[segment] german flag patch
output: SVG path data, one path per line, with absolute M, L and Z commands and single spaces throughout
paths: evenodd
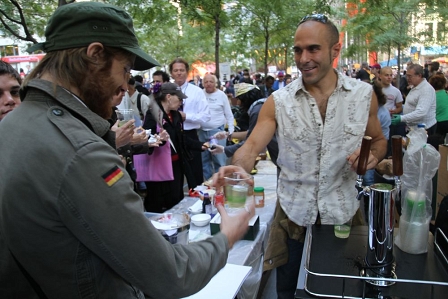
M 115 184 L 118 180 L 122 178 L 124 174 L 123 173 L 121 169 L 117 166 L 116 166 L 104 174 L 103 173 L 102 177 L 108 186 L 110 187 Z

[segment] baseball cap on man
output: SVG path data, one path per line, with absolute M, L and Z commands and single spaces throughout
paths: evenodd
M 170 82 L 167 82 L 162 84 L 161 89 L 162 94 L 176 94 L 179 98 L 180 99 L 186 99 L 187 97 L 182 91 L 180 87 L 179 86 L 175 84 Z
M 236 98 L 237 97 L 252 90 L 256 88 L 259 89 L 259 87 L 253 84 L 245 83 L 234 84 L 235 94 Z
M 370 68 L 381 69 L 381 65 L 377 63 L 376 63 L 372 65 L 371 64 Z
M 161 64 L 141 49 L 134 31 L 132 18 L 124 10 L 118 7 L 98 2 L 78 2 L 61 6 L 53 13 L 48 22 L 45 31 L 46 41 L 32 45 L 26 52 L 32 53 L 37 50 L 42 50 L 45 52 L 50 52 L 73 48 L 85 47 L 94 42 L 100 42 L 105 46 L 119 48 L 130 52 L 136 56 L 133 69 L 138 70 L 146 70 Z
M 279 71 L 277 75 L 277 77 L 284 77 L 285 75 L 286 74 L 282 71 Z

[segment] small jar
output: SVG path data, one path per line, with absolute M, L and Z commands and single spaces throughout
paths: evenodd
M 216 192 L 214 198 L 214 205 L 217 206 L 219 204 L 221 204 L 223 207 L 225 203 L 224 200 L 224 194 L 221 192 Z
M 258 208 L 264 207 L 265 202 L 265 198 L 264 189 L 263 187 L 254 187 L 254 193 L 255 207 Z

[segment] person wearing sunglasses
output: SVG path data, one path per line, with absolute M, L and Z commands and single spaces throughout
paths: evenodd
M 377 116 L 378 106 L 377 99 L 370 84 L 343 75 L 333 68 L 333 62 L 340 54 L 341 48 L 338 29 L 326 16 L 319 14 L 305 16 L 299 24 L 294 37 L 295 62 L 302 75 L 299 78 L 271 95 L 262 106 L 256 126 L 243 146 L 234 154 L 231 166 L 222 167 L 214 179 L 214 184 L 218 187 L 229 173 L 237 171 L 250 171 L 258 155 L 276 134 L 279 150 L 277 162 L 280 169 L 277 186 L 277 204 L 264 260 L 264 270 L 277 269 L 277 298 L 294 298 L 303 248 L 306 226 L 318 223 L 332 225 L 345 222 L 353 217 L 353 222 L 359 224 L 363 223 L 354 186 L 361 142 L 364 135 L 370 136 L 372 140 L 367 169 L 373 168 L 385 156 L 387 143 L 382 133 L 380 123 Z

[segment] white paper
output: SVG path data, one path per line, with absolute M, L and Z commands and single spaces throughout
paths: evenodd
M 195 203 L 196 204 L 194 204 L 188 208 L 189 211 L 193 213 L 202 212 L 202 200 L 198 199 Z
M 219 224 L 221 223 L 221 218 L 219 213 L 217 213 L 213 218 L 210 223 Z M 249 226 L 253 226 L 255 223 L 258 217 L 258 215 L 254 215 L 250 220 L 249 222 Z
M 185 298 L 192 299 L 208 299 L 212 298 L 229 299 L 234 299 L 243 283 L 251 271 L 251 267 L 247 266 L 243 266 L 231 264 L 227 263 L 225 267 L 218 272 L 204 288 L 197 293 Z

